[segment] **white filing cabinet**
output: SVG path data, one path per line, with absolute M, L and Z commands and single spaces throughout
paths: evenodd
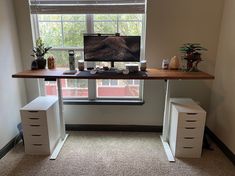
M 171 99 L 170 100 L 170 124 L 169 141 L 170 147 L 174 156 L 179 157 L 193 158 L 197 158 L 201 157 L 202 146 L 204 130 L 205 125 L 206 113 L 200 106 L 191 99 L 183 98 L 173 98 Z
M 25 151 L 27 154 L 44 155 L 50 155 L 53 151 L 59 139 L 60 134 L 59 127 L 59 119 L 58 102 L 57 97 L 51 96 L 44 97 L 39 97 L 34 100 L 22 108 L 20 109 L 22 124 L 24 140 L 25 147 Z

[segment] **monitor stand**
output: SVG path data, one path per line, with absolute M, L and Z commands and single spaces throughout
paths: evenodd
M 114 63 L 114 61 L 111 61 L 111 66 L 110 70 L 115 70 Z

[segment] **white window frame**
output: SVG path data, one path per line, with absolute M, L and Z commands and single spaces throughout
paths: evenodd
M 126 96 L 122 97 L 98 97 L 97 94 L 97 90 L 98 88 L 96 84 L 96 80 L 90 79 L 88 79 L 88 98 L 85 98 L 85 99 L 92 100 L 125 100 L 123 101 L 130 100 L 138 100 L 143 101 L 143 93 L 144 81 L 140 79 L 139 86 L 139 96 L 138 98 L 134 97 L 130 97 Z M 87 29 L 87 33 L 94 33 L 94 22 L 107 22 L 107 20 L 94 20 L 93 16 L 95 15 L 91 14 L 85 14 L 85 20 Z M 37 14 L 31 14 L 31 22 L 33 31 L 34 31 L 33 36 L 34 42 L 40 36 L 39 31 L 39 23 Z M 145 47 L 145 26 L 146 28 L 145 21 L 145 16 L 143 13 L 142 24 L 141 45 L 141 54 L 140 58 L 143 59 L 145 54 L 144 45 Z M 67 51 L 71 49 L 75 51 L 81 52 L 85 50 L 83 48 L 73 47 L 54 47 L 50 50 L 55 51 Z M 39 79 L 38 83 L 40 96 L 41 95 L 45 95 L 45 84 L 43 80 Z M 95 67 L 97 63 L 93 62 L 87 62 L 87 67 Z M 139 22 L 139 20 L 121 20 L 121 22 Z M 119 23 L 120 21 L 117 15 L 117 31 L 119 34 Z M 75 99 L 80 100 L 78 99 L 84 100 L 84 99 L 84 97 L 78 98 L 74 97 L 76 98 L 69 97 L 69 99 L 73 100 Z M 79 20 L 75 21 L 73 22 L 79 22 Z M 65 100 L 68 100 L 67 96 Z M 62 30 L 62 34 L 63 36 L 63 32 Z

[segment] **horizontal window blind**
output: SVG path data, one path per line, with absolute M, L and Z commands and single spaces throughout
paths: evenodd
M 141 14 L 145 13 L 145 0 L 66 0 L 29 0 L 30 4 L 31 13 L 34 14 L 129 14 L 133 13 L 137 14 Z

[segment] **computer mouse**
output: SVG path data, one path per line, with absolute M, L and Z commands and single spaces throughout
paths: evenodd
M 125 75 L 129 74 L 129 70 L 128 69 L 124 69 L 123 72 L 123 74 L 127 74 Z
M 94 69 L 90 71 L 90 74 L 96 74 L 97 70 L 94 70 Z

